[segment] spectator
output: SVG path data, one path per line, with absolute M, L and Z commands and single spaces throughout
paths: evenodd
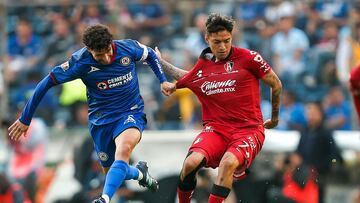
M 196 59 L 201 52 L 201 51 L 207 47 L 207 44 L 204 38 L 205 33 L 206 29 L 205 24 L 207 17 L 207 15 L 203 13 L 198 13 L 194 20 L 194 24 L 195 28 L 190 30 L 189 30 L 188 34 L 186 38 L 184 47 L 185 49 L 185 54 L 194 59 Z
M 31 202 L 27 197 L 26 191 L 25 193 L 21 187 L 22 186 L 16 183 L 11 183 L 9 179 L 5 176 L 5 174 L 0 173 L 0 202 L 3 203 L 31 203 Z
M 347 28 L 348 31 L 343 31 L 345 32 L 344 36 L 340 38 L 339 47 L 337 51 L 336 60 L 338 71 L 339 77 L 342 84 L 346 84 L 349 78 L 349 74 L 351 70 L 359 64 L 360 60 L 360 47 L 359 43 L 360 37 L 360 5 L 358 4 L 354 6 L 351 12 L 350 18 L 349 20 L 350 22 Z
M 140 42 L 144 44 L 149 46 L 153 46 L 159 44 L 160 38 L 163 37 L 164 32 L 164 28 L 170 21 L 170 19 L 158 1 L 146 0 L 138 0 L 130 2 L 127 6 L 128 18 L 124 20 L 124 25 L 129 31 L 126 37 L 136 39 Z
M 306 109 L 307 127 L 301 132 L 301 136 L 297 150 L 304 161 L 304 163 L 310 166 L 315 168 L 318 173 L 319 197 L 319 203 L 324 203 L 325 191 L 326 180 L 331 168 L 333 162 L 339 161 L 341 164 L 342 159 L 337 147 L 331 131 L 325 127 L 324 122 L 324 113 L 320 103 L 311 102 L 306 105 Z
M 50 37 L 47 43 L 47 47 L 44 53 L 44 56 L 43 61 L 46 61 L 46 69 L 44 72 L 46 73 L 50 71 L 51 67 L 60 64 L 71 56 L 71 53 L 67 50 L 69 50 L 69 47 L 73 46 L 75 40 L 72 33 L 71 32 L 69 23 L 66 19 L 62 18 L 59 18 L 54 21 L 54 27 L 53 25 L 54 32 Z
M 41 39 L 37 35 L 33 33 L 32 26 L 29 20 L 21 19 L 16 23 L 16 34 L 9 36 L 7 47 L 7 52 L 9 56 L 8 59 L 8 66 L 5 71 L 7 81 L 11 83 L 16 81 L 20 76 L 16 74 L 20 71 L 24 71 L 29 70 L 35 68 L 35 66 L 39 61 L 40 57 L 42 53 L 42 43 Z
M 279 75 L 281 80 L 286 84 L 287 83 L 289 88 L 295 88 L 300 82 L 300 78 L 301 74 L 305 72 L 305 57 L 304 53 L 306 52 L 309 47 L 309 43 L 308 39 L 306 35 L 303 31 L 299 29 L 294 27 L 294 19 L 295 15 L 294 10 L 287 8 L 280 10 L 278 24 L 279 22 L 279 31 L 273 36 L 272 41 L 272 51 L 274 52 L 273 59 L 273 65 L 275 72 Z
M 80 23 L 82 23 L 86 25 L 87 26 L 104 23 L 105 21 L 104 16 L 106 16 L 106 12 L 104 11 L 100 11 L 99 5 L 95 3 L 89 3 L 85 5 L 78 5 L 75 10 L 72 20 L 75 24 Z
M 294 152 L 289 155 L 279 166 L 277 169 L 275 179 L 274 178 L 275 187 L 269 189 L 268 193 L 268 199 L 269 203 L 318 203 L 318 189 L 316 181 L 316 175 L 312 169 L 307 165 L 303 161 L 301 157 L 298 153 Z
M 305 128 L 306 122 L 305 115 L 303 114 L 304 110 L 304 107 L 302 103 L 298 102 L 297 102 L 295 94 L 291 91 L 290 90 L 286 90 L 282 92 L 281 99 L 282 102 L 280 108 L 279 123 L 277 129 L 284 130 L 301 130 Z
M 9 143 L 11 147 L 12 151 L 10 158 L 9 165 L 9 172 L 10 176 L 16 180 L 16 182 L 20 183 L 26 192 L 31 202 L 35 202 L 36 197 L 37 193 L 37 183 L 38 179 L 42 172 L 45 166 L 46 147 L 48 135 L 48 131 L 47 127 L 42 119 L 38 118 L 34 118 L 25 137 L 18 141 L 14 141 L 9 139 Z M 17 112 L 18 117 L 20 112 Z
M 341 88 L 339 87 L 333 87 L 329 92 L 324 101 L 325 121 L 325 126 L 330 129 L 333 130 L 351 130 L 351 108 L 350 103 L 346 100 Z

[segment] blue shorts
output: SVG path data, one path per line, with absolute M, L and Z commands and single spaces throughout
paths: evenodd
M 97 153 L 100 162 L 103 167 L 110 167 L 114 160 L 115 153 L 116 147 L 115 142 L 115 138 L 119 135 L 125 130 L 129 128 L 137 128 L 142 133 L 145 127 L 147 122 L 145 113 L 140 112 L 139 113 L 129 114 L 123 116 L 118 120 L 112 123 L 104 125 L 94 125 L 89 122 L 89 127 L 90 133 L 93 139 L 95 149 Z

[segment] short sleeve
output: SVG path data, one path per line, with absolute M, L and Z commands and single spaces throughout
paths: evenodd
M 200 63 L 201 65 L 200 59 L 199 59 L 192 69 L 186 74 L 176 82 L 176 88 L 179 89 L 184 88 L 188 88 L 188 83 L 193 80 L 194 74 L 195 76 L 195 72 L 198 68 L 199 70 Z
M 258 52 L 254 51 L 249 51 L 248 59 L 247 62 L 248 64 L 247 69 L 252 73 L 258 78 L 260 78 L 264 77 L 267 73 L 271 71 L 272 68 L 271 67 L 263 58 Z
M 147 46 L 142 44 L 139 42 L 135 40 L 127 40 L 127 44 L 129 47 L 133 56 L 133 59 L 136 61 L 142 61 L 146 59 L 147 59 L 148 55 L 148 51 Z

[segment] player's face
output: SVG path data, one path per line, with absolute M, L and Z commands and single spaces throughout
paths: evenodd
M 217 60 L 222 60 L 227 58 L 229 54 L 231 49 L 232 35 L 231 33 L 225 30 L 215 33 L 211 33 L 206 35 L 205 38 L 212 52 L 215 56 Z
M 99 51 L 91 50 L 89 49 L 90 52 L 95 60 L 99 63 L 105 65 L 107 65 L 111 63 L 111 61 L 113 54 L 112 46 L 110 45 L 107 49 Z

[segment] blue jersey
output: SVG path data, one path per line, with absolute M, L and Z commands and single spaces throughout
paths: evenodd
M 51 81 L 55 84 L 59 84 L 80 78 L 87 87 L 87 94 L 89 109 L 89 121 L 95 125 L 102 125 L 111 123 L 116 121 L 125 114 L 135 113 L 143 111 L 144 103 L 140 94 L 137 74 L 135 68 L 135 62 L 138 61 L 146 60 L 157 76 L 161 83 L 166 81 L 159 60 L 154 51 L 150 48 L 145 46 L 134 40 L 114 40 L 112 45 L 114 53 L 111 64 L 103 65 L 94 60 L 90 52 L 85 48 L 80 49 L 73 54 L 70 60 L 54 68 L 50 74 Z M 32 104 L 36 99 L 31 99 L 22 115 L 22 120 L 26 125 L 33 113 L 26 113 L 34 111 L 32 108 L 36 108 L 37 105 Z

